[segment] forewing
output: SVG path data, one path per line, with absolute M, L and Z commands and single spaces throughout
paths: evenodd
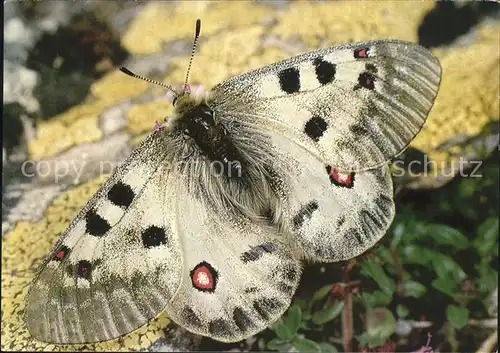
M 145 324 L 163 310 L 179 285 L 181 269 L 181 256 L 178 238 L 174 236 L 171 225 L 172 215 L 171 201 L 167 196 L 169 169 L 162 132 L 158 130 L 145 140 L 113 174 L 75 218 L 54 247 L 32 284 L 27 298 L 26 319 L 29 332 L 38 340 L 54 343 L 83 343 L 109 340 L 128 333 Z
M 440 81 L 441 69 L 438 60 L 426 49 L 413 43 L 396 40 L 375 40 L 328 48 L 307 53 L 239 76 L 232 77 L 213 88 L 214 99 L 213 108 L 218 116 L 231 116 L 241 114 L 237 119 L 244 119 L 248 123 L 282 134 L 324 162 L 345 171 L 359 171 L 381 166 L 403 150 L 419 131 L 424 123 L 436 97 Z
M 167 314 L 176 322 L 192 332 L 225 342 L 235 342 L 246 338 L 264 329 L 281 316 L 288 307 L 299 281 L 300 273 L 300 262 L 293 256 L 290 249 L 282 243 L 275 229 L 260 224 L 250 223 L 243 218 L 221 209 L 210 209 L 200 200 L 179 196 L 177 206 L 177 230 L 182 236 L 183 269 L 180 288 L 166 308 Z

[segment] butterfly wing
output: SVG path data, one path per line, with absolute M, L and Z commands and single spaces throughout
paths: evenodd
M 276 229 L 249 222 L 242 217 L 225 212 L 221 209 L 213 209 L 208 213 L 209 207 L 203 206 L 203 200 L 188 200 L 184 198 L 177 198 L 178 231 L 183 234 L 182 240 L 183 266 L 181 285 L 166 309 L 169 317 L 190 331 L 225 342 L 239 341 L 264 329 L 280 317 L 288 307 L 299 281 L 300 273 L 300 264 L 276 233 Z
M 150 135 L 113 174 L 75 218 L 54 247 L 32 283 L 27 300 L 26 319 L 29 332 L 36 338 L 45 342 L 64 343 L 83 343 L 109 340 L 130 332 L 143 325 L 162 311 L 179 286 L 182 263 L 179 240 L 171 226 L 173 215 L 166 179 L 169 175 L 167 156 L 164 152 L 164 142 L 159 131 Z
M 283 198 L 282 212 L 279 216 L 285 230 L 305 253 L 307 257 L 317 260 L 331 262 L 345 260 L 358 256 L 370 248 L 382 238 L 392 222 L 395 211 L 393 197 L 392 179 L 387 166 L 366 171 L 345 173 L 316 159 L 307 151 L 282 136 L 274 136 L 272 140 L 275 147 L 272 167 L 280 177 L 283 184 L 288 186 Z
M 195 190 L 211 188 L 208 180 L 199 179 L 198 173 L 183 173 L 181 159 L 162 152 L 175 150 L 162 136 L 160 130 L 152 134 L 109 179 L 76 217 L 52 251 L 30 288 L 26 312 L 27 325 L 31 334 L 39 340 L 58 343 L 86 343 L 113 339 L 137 329 L 165 309 L 172 319 L 190 331 L 222 341 L 238 341 L 265 328 L 285 311 L 298 284 L 300 273 L 300 263 L 276 235 L 276 229 L 260 224 L 253 224 L 218 204 L 219 197 L 212 195 L 216 202 L 209 203 L 207 193 L 200 193 Z M 191 162 L 196 165 L 204 165 L 195 157 Z
M 397 40 L 374 40 L 318 50 L 291 58 L 239 76 L 232 77 L 213 88 L 214 101 L 213 108 L 216 114 L 227 116 L 242 114 L 236 119 L 242 119 L 246 122 L 286 136 L 320 160 L 344 171 L 359 171 L 381 166 L 403 150 L 420 130 L 432 106 L 439 87 L 441 70 L 438 60 L 427 49 L 415 44 Z

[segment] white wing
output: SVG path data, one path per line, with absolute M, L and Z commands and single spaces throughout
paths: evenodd
M 57 343 L 86 343 L 113 339 L 137 329 L 165 309 L 172 319 L 190 331 L 224 341 L 238 341 L 264 329 L 287 309 L 300 278 L 300 264 L 280 239 L 275 228 L 260 224 L 252 224 L 232 210 L 213 209 L 221 197 L 216 193 L 210 196 L 196 191 L 210 189 L 213 185 L 200 184 L 209 180 L 194 178 L 194 174 L 179 172 L 183 164 L 175 153 L 175 145 L 159 130 L 146 139 L 123 165 L 119 168 L 80 212 L 51 252 L 29 290 L 26 318 L 29 331 L 38 340 Z
M 163 150 L 163 140 L 159 132 L 152 133 L 113 174 L 79 213 L 56 244 L 33 281 L 27 298 L 26 319 L 29 332 L 40 341 L 59 343 L 83 343 L 109 340 L 130 332 L 143 325 L 162 311 L 179 286 L 182 263 L 179 240 L 171 226 L 172 211 L 167 198 L 167 185 L 162 179 L 169 174 L 167 157 Z
M 213 88 L 214 103 L 212 107 L 217 115 L 229 123 L 234 115 L 248 123 L 266 129 L 270 132 L 283 134 L 323 162 L 346 171 L 359 171 L 381 166 L 403 150 L 420 130 L 432 106 L 439 87 L 441 70 L 438 60 L 426 49 L 416 44 L 395 40 L 376 40 L 333 47 L 308 53 L 238 76 L 232 77 Z
M 278 215 L 285 230 L 305 253 L 307 257 L 322 261 L 338 261 L 345 260 L 358 256 L 373 246 L 385 233 L 392 222 L 395 213 L 393 197 L 392 181 L 388 167 L 359 172 L 343 173 L 336 168 L 322 163 L 292 142 L 281 136 L 274 136 L 272 140 L 275 147 L 274 169 L 287 186 L 281 209 L 282 213 Z
M 239 341 L 263 330 L 282 315 L 289 305 L 300 278 L 300 264 L 273 228 L 251 223 L 243 218 L 216 210 L 209 212 L 201 200 L 194 201 L 178 197 L 177 206 L 177 230 L 181 237 L 183 260 L 182 283 L 176 294 L 165 309 L 173 320 L 192 332 L 226 342 Z

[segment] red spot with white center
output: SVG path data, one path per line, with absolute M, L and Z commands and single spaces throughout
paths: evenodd
M 215 289 L 217 284 L 218 274 L 216 270 L 207 262 L 203 261 L 197 265 L 191 270 L 190 275 L 192 281 L 193 287 L 201 291 L 208 292 L 213 292 Z
M 326 170 L 329 176 L 330 182 L 337 186 L 345 187 L 348 188 L 352 188 L 354 185 L 354 181 L 355 173 L 342 173 L 336 168 L 331 168 L 333 167 L 327 165 Z

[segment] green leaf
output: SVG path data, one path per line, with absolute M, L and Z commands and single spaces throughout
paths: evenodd
M 450 278 L 450 277 L 458 283 L 462 281 L 467 278 L 467 276 L 460 266 L 449 256 L 441 253 L 436 253 L 432 261 L 434 268 L 438 278 Z
M 389 249 L 386 247 L 382 245 L 377 246 L 377 248 L 379 255 L 379 257 L 383 260 L 384 264 L 386 267 L 387 269 L 387 265 L 391 265 L 391 267 L 395 265 L 393 257 Z
M 498 272 L 494 269 L 487 263 L 482 263 L 476 265 L 476 268 L 479 273 L 479 277 L 480 278 L 476 279 L 477 290 L 482 293 L 489 293 L 495 289 L 498 285 Z
M 401 222 L 395 225 L 392 232 L 393 236 L 391 240 L 391 242 L 390 247 L 394 249 L 395 248 L 397 248 L 406 231 L 405 226 L 405 224 Z
M 310 304 L 311 304 L 320 300 L 326 296 L 331 292 L 332 286 L 333 285 L 325 285 L 319 289 L 314 293 L 310 302 Z
M 467 248 L 468 244 L 468 239 L 463 233 L 456 229 L 443 224 L 429 224 L 426 228 L 426 235 L 432 238 L 434 242 L 443 245 L 450 245 L 458 249 L 463 249 Z
M 306 312 L 310 301 L 305 299 L 295 299 L 293 303 L 295 304 L 293 305 L 297 305 L 302 309 L 303 313 L 305 310 Z
M 385 339 L 381 337 L 377 336 L 372 336 L 367 333 L 369 332 L 365 332 L 355 338 L 358 340 L 360 346 L 367 346 L 371 348 L 377 347 L 382 345 L 385 341 Z
M 496 255 L 498 250 L 499 224 L 499 219 L 492 217 L 487 219 L 479 226 L 478 231 L 477 237 L 473 240 L 473 245 L 477 250 L 479 254 L 483 257 L 487 257 L 489 255 Z
M 293 340 L 292 345 L 294 348 L 298 350 L 298 352 L 302 352 L 306 353 L 315 352 L 321 353 L 321 349 L 319 345 L 315 342 L 311 340 L 304 338 L 300 338 L 298 337 Z
M 416 264 L 424 266 L 431 268 L 432 260 L 436 253 L 436 252 L 421 246 L 415 245 L 409 245 L 404 247 L 401 253 L 401 257 L 400 261 L 404 264 Z
M 324 324 L 333 320 L 341 313 L 343 308 L 344 308 L 344 300 L 340 300 L 335 302 L 335 304 L 327 306 L 320 311 L 315 312 L 312 317 L 312 320 L 314 324 L 320 325 Z
M 379 264 L 372 260 L 365 260 L 361 262 L 361 273 L 365 275 L 374 279 L 377 283 L 381 290 L 385 293 L 391 297 L 396 289 L 396 285 L 394 281 L 386 275 L 383 268 Z
M 422 284 L 418 282 L 411 280 L 407 280 L 403 282 L 403 291 L 405 296 L 418 298 L 425 294 L 426 292 L 426 287 Z
M 284 323 L 289 329 L 292 335 L 296 334 L 299 328 L 302 321 L 302 312 L 301 308 L 297 305 L 292 305 L 288 310 L 286 318 L 284 319 Z
M 273 339 L 267 343 L 267 349 L 272 350 L 276 350 L 282 352 L 288 352 L 291 348 L 291 344 L 287 342 L 285 342 L 277 338 L 275 338 Z
M 366 321 L 367 331 L 370 336 L 375 337 L 380 337 L 384 341 L 388 338 L 395 332 L 396 326 L 396 321 L 391 311 L 386 308 L 376 308 L 367 312 L 367 317 Z
M 409 312 L 408 308 L 405 306 L 401 304 L 398 304 L 396 308 L 396 312 L 398 317 L 401 318 L 405 318 L 408 316 Z
M 294 336 L 290 330 L 284 323 L 282 319 L 277 320 L 272 326 L 272 328 L 280 339 L 284 341 L 290 341 Z
M 438 278 L 432 281 L 431 285 L 436 289 L 446 294 L 451 297 L 455 296 L 458 285 L 458 283 L 454 280 L 450 278 L 442 277 L 444 278 Z
M 320 348 L 322 353 L 336 353 L 338 352 L 337 348 L 333 345 L 327 342 L 322 342 L 320 343 L 319 344 Z
M 466 326 L 469 316 L 469 310 L 466 308 L 461 307 L 453 305 L 448 305 L 446 312 L 447 318 L 453 328 L 458 329 L 460 329 Z
M 378 306 L 384 306 L 389 305 L 392 299 L 392 296 L 390 296 L 379 290 L 376 290 L 372 292 L 363 292 L 361 293 L 361 297 L 364 303 L 367 308 L 374 308 Z

